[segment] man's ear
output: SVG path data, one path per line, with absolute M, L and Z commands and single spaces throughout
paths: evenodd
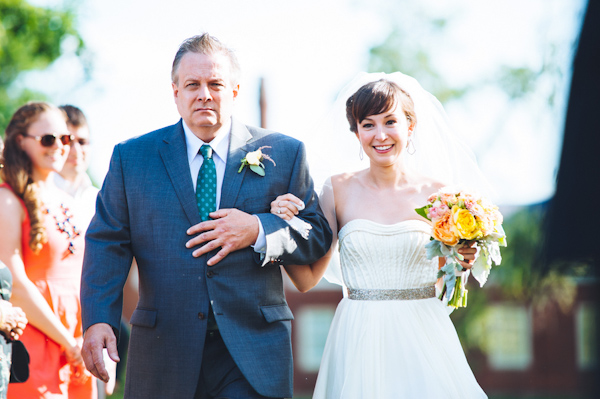
M 237 98 L 239 91 L 239 84 L 233 86 L 233 95 L 234 99 Z
M 175 101 L 177 99 L 178 95 L 178 85 L 176 83 L 172 82 L 172 87 Z

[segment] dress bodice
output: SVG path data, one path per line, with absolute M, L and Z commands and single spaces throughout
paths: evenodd
M 424 246 L 429 240 L 431 233 L 431 228 L 426 222 L 417 220 L 409 220 L 391 225 L 386 225 L 363 219 L 354 219 L 343 226 L 339 233 L 339 239 L 340 261 L 344 283 L 348 288 L 365 289 L 402 289 L 428 287 L 435 284 L 437 275 L 437 258 L 428 261 Z

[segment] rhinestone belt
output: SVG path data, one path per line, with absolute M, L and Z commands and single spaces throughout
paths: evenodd
M 356 289 L 348 288 L 348 298 L 354 300 L 408 300 L 423 299 L 435 297 L 435 286 L 429 286 L 429 287 L 406 289 Z

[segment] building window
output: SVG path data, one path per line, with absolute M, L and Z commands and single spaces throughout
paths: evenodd
M 576 339 L 577 361 L 578 367 L 581 369 L 591 369 L 597 365 L 597 334 L 596 307 L 591 303 L 585 302 L 580 304 L 577 309 L 575 318 L 576 328 Z
M 529 312 L 525 307 L 514 305 L 502 304 L 491 306 L 486 319 L 486 337 L 488 360 L 492 368 L 498 370 L 524 370 L 528 368 L 533 361 L 531 318 Z
M 335 307 L 314 305 L 316 306 L 305 306 L 296 312 L 295 332 L 296 334 L 296 351 L 297 363 L 302 372 L 309 373 L 315 373 L 319 370 L 320 363 L 328 333 L 335 311 Z

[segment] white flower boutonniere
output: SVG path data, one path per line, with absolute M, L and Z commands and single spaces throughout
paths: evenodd
M 258 149 L 254 151 L 247 153 L 245 157 L 241 161 L 241 165 L 238 171 L 239 174 L 246 165 L 255 173 L 261 176 L 265 176 L 264 165 L 262 162 L 265 158 L 266 159 L 273 163 L 274 167 L 276 164 L 272 158 L 262 152 L 262 149 L 267 148 L 272 148 L 269 146 L 263 146 Z

